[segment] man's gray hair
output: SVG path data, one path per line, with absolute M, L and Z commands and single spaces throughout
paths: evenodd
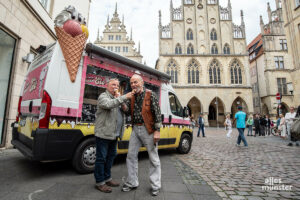
M 112 81 L 118 81 L 120 84 L 120 81 L 116 78 L 110 78 L 107 83 L 108 84 Z

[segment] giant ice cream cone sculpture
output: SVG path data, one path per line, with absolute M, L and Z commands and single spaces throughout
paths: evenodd
M 87 29 L 85 25 L 80 25 L 80 24 L 77 20 L 73 19 L 70 19 L 71 15 L 69 16 L 65 14 L 67 12 L 61 12 L 63 13 L 59 16 L 57 18 L 55 29 L 60 46 L 65 60 L 69 75 L 71 82 L 75 82 L 80 62 L 82 54 L 84 49 L 88 34 Z M 86 31 L 82 31 L 82 26 L 85 26 Z M 72 18 L 73 18 L 73 14 L 72 13 Z

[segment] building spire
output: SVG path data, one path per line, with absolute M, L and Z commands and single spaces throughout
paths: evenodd
M 163 26 L 162 25 L 161 20 L 161 10 L 159 10 L 159 27 Z
M 97 41 L 101 40 L 100 39 L 99 32 L 99 26 L 98 28 L 97 37 Z
M 108 30 L 110 26 L 109 25 L 109 14 L 107 17 L 107 24 L 105 26 L 106 30 Z
M 263 19 L 261 14 L 260 17 L 260 23 L 261 33 L 264 33 L 264 24 Z
M 115 10 L 115 14 L 117 14 L 117 3 L 116 1 Z
M 173 8 L 173 4 L 172 0 L 170 0 L 170 6 L 171 12 Z
M 130 37 L 130 41 L 132 41 L 132 26 L 131 28 Z
M 140 42 L 139 40 L 138 47 L 138 53 L 140 53 Z
M 245 26 L 243 25 L 245 25 L 244 21 L 244 17 L 243 10 L 241 10 L 241 25 Z
M 267 4 L 267 8 L 269 20 L 270 23 L 272 21 L 271 12 L 271 10 L 269 2 Z
M 232 1 L 228 0 L 228 8 L 231 8 L 231 2 Z
M 122 16 L 122 25 L 124 25 L 124 13 Z

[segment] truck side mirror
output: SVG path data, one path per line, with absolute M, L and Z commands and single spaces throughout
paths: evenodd
M 173 122 L 172 121 L 172 115 L 169 115 L 169 123 Z

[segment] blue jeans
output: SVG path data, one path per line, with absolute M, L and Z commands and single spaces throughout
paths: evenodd
M 199 137 L 200 133 L 201 130 L 202 132 L 202 136 L 205 137 L 204 129 L 204 125 L 199 125 L 199 127 L 197 137 Z
M 244 135 L 244 129 L 246 128 L 237 128 L 239 133 L 239 135 L 237 141 L 237 143 L 239 146 L 242 140 L 244 144 L 244 146 L 248 146 L 247 142 Z
M 96 182 L 97 185 L 101 185 L 110 180 L 111 180 L 111 169 L 115 156 L 116 158 L 117 152 L 117 139 L 115 140 L 109 140 L 96 137 L 96 157 L 94 175 Z
M 248 125 L 248 134 L 247 135 L 252 135 L 252 125 Z M 250 131 L 250 134 L 249 133 Z

